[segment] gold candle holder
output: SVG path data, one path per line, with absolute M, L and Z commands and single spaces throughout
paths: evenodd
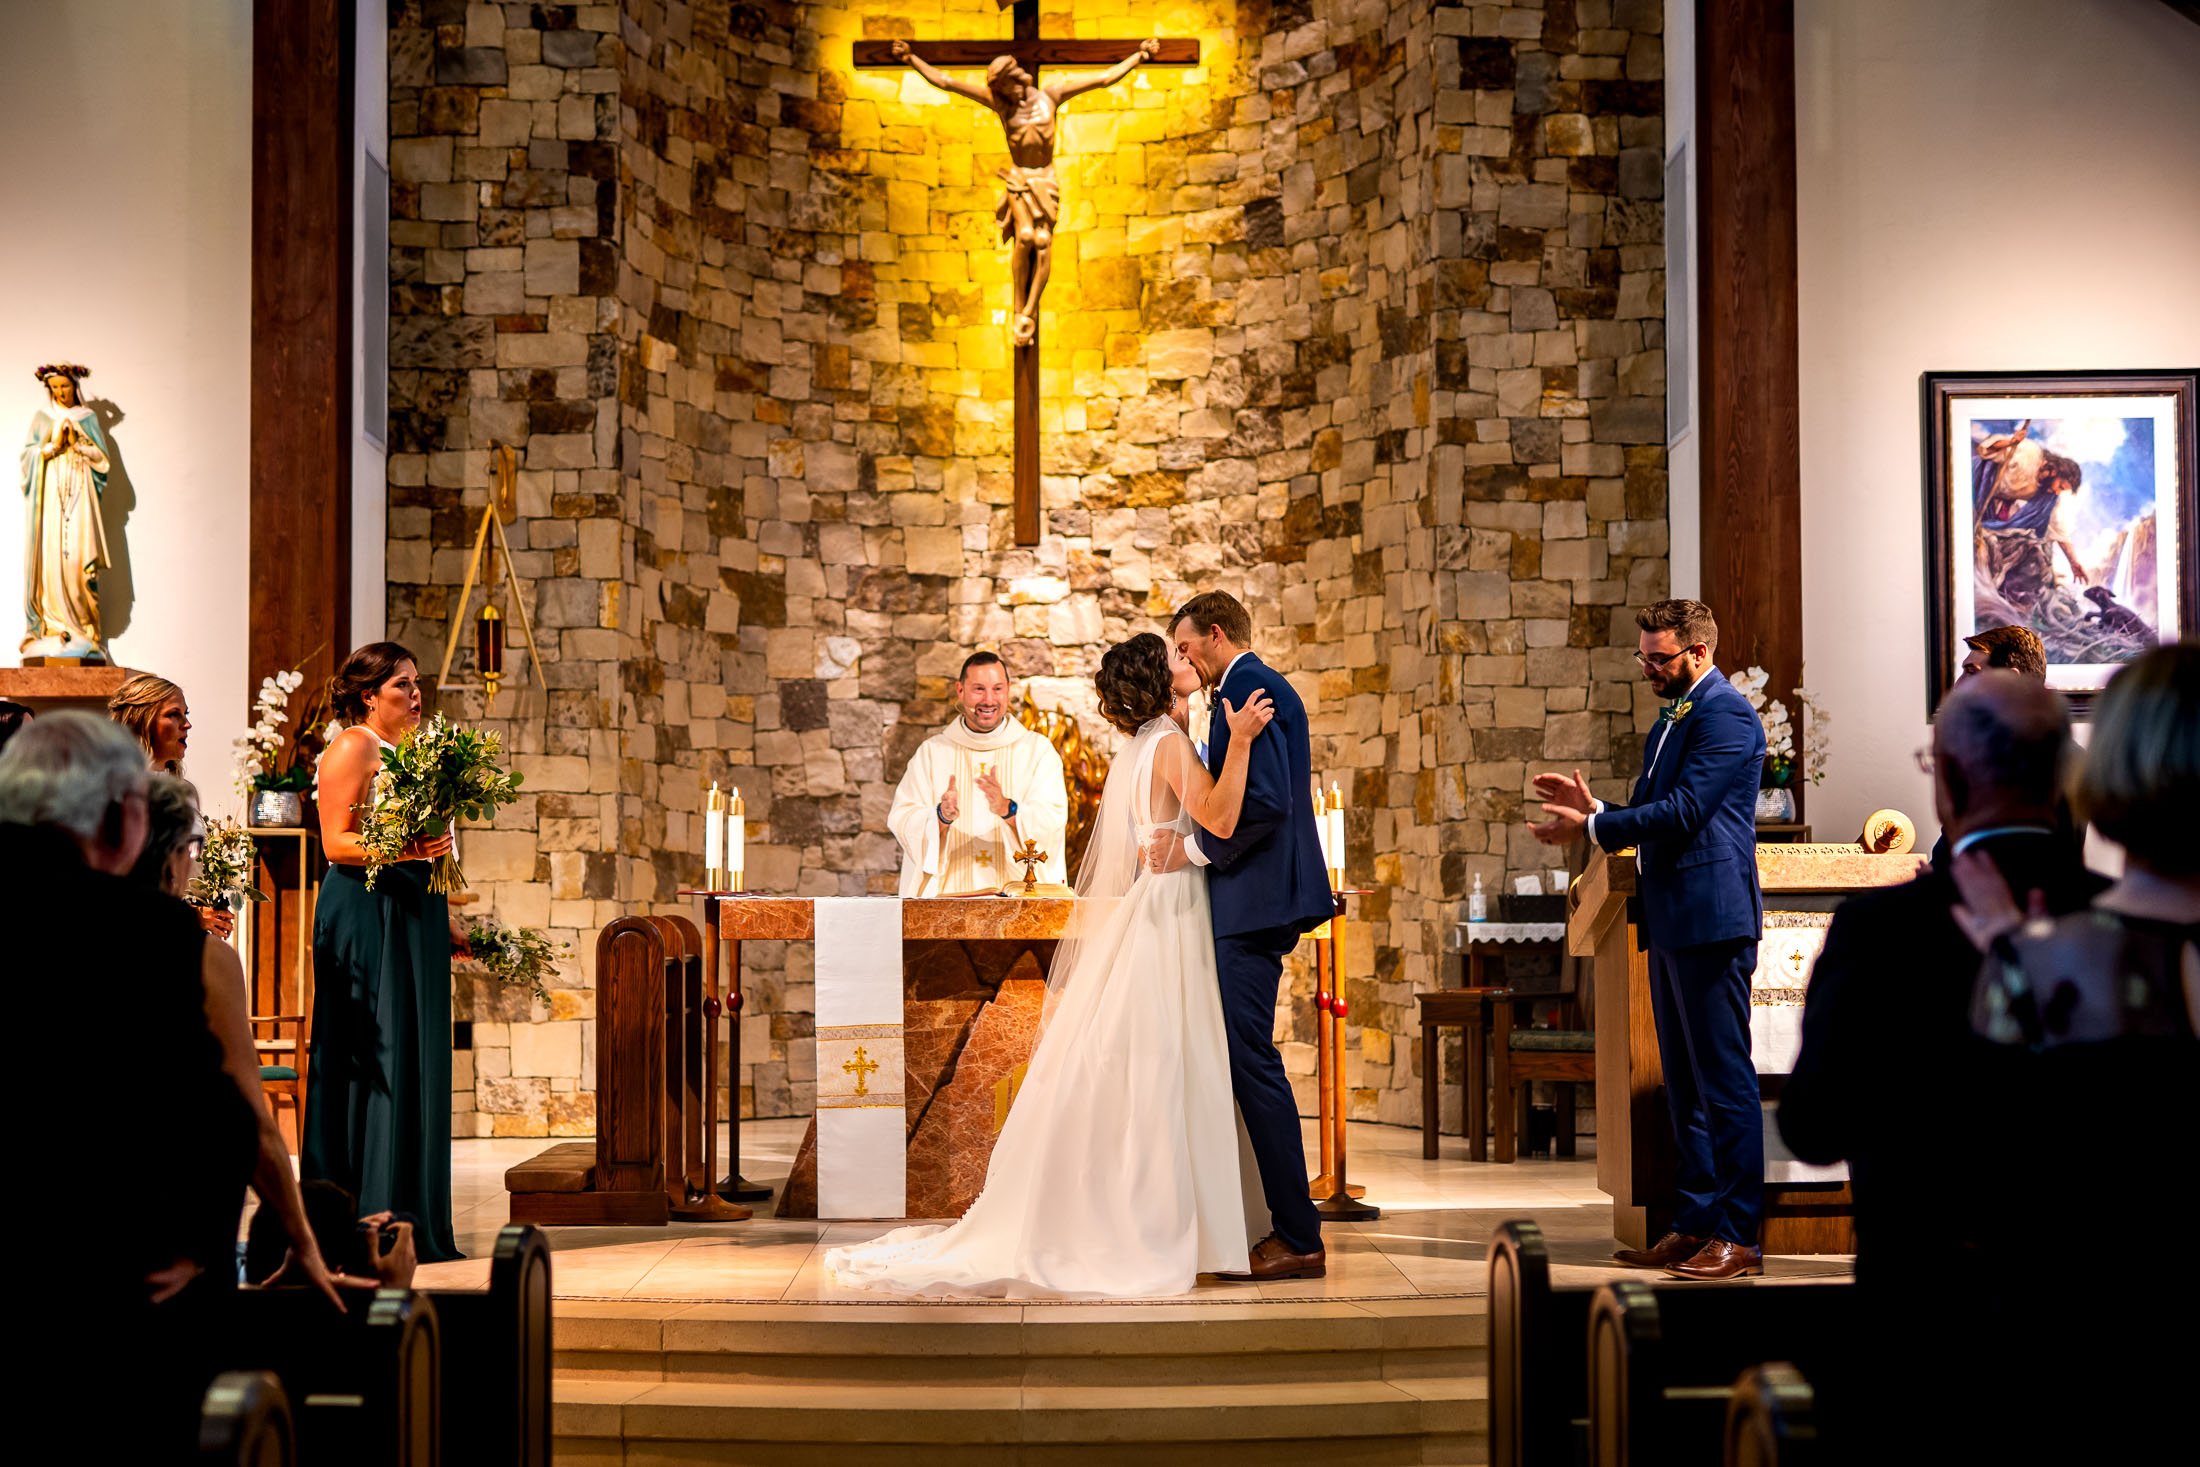
M 727 877 L 722 889 L 736 893 L 745 892 L 745 805 L 736 786 L 732 791 L 730 806 L 727 811 L 724 824 L 726 857 L 728 868 Z

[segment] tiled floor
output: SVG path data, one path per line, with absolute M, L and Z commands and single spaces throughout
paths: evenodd
M 1525 1160 L 1505 1166 L 1465 1161 L 1463 1138 L 1446 1137 L 1439 1161 L 1422 1160 L 1418 1130 L 1357 1123 L 1349 1135 L 1352 1175 L 1385 1212 L 1377 1221 L 1328 1227 L 1328 1277 L 1248 1288 L 1209 1282 L 1173 1303 L 1229 1305 L 1260 1301 L 1345 1300 L 1479 1295 L 1486 1290 L 1485 1246 L 1493 1226 L 1509 1217 L 1532 1217 L 1541 1223 L 1553 1248 L 1557 1284 L 1584 1283 L 1625 1272 L 1610 1265 L 1609 1199 L 1596 1187 L 1593 1142 L 1577 1160 Z M 873 1237 L 899 1224 L 772 1219 L 767 1205 L 750 1222 L 645 1228 L 560 1228 L 552 1230 L 557 1296 L 578 1299 L 751 1303 L 886 1302 L 897 1296 L 835 1288 L 822 1272 L 823 1248 Z M 494 1234 L 509 1219 L 503 1171 L 550 1143 L 513 1139 L 454 1142 L 454 1203 L 458 1241 L 468 1260 L 422 1268 L 420 1283 L 447 1287 L 483 1284 Z M 799 1120 L 751 1122 L 742 1130 L 743 1169 L 752 1180 L 776 1185 L 785 1176 L 805 1126 Z M 1768 1277 L 1845 1276 L 1852 1261 L 1846 1257 L 1768 1259 Z M 1000 1308 L 1041 1301 L 1004 1301 Z

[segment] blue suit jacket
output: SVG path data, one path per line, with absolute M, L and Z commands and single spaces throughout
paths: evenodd
M 1608 852 L 1634 845 L 1640 854 L 1641 931 L 1648 945 L 1669 951 L 1716 942 L 1762 936 L 1762 902 L 1755 861 L 1755 803 L 1767 747 L 1762 724 L 1744 696 L 1713 667 L 1694 690 L 1689 714 L 1675 722 L 1653 768 L 1659 730 L 1651 730 L 1643 755 L 1646 773 L 1637 781 L 1631 805 L 1609 805 L 1595 817 L 1595 842 Z
M 1208 860 L 1210 900 L 1214 930 L 1218 938 L 1286 926 L 1303 933 L 1330 919 L 1334 912 L 1311 800 L 1311 761 L 1308 723 L 1304 706 L 1286 679 L 1249 653 L 1233 663 L 1216 693 L 1207 758 L 1210 773 L 1221 769 L 1232 736 L 1220 706 L 1223 697 L 1240 706 L 1255 688 L 1267 691 L 1276 715 L 1252 745 L 1244 802 L 1233 834 L 1225 839 L 1201 830 L 1197 843 Z

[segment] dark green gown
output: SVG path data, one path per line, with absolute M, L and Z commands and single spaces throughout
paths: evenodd
M 457 1259 L 451 1205 L 451 960 L 447 898 L 427 891 L 430 862 L 409 862 L 385 867 L 370 892 L 361 867 L 332 865 L 321 888 L 314 922 L 315 1001 L 302 1160 L 304 1177 L 333 1181 L 355 1194 L 362 1214 L 390 1210 L 416 1217 L 415 1244 L 421 1263 Z

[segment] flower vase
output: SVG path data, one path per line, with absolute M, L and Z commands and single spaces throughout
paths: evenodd
M 299 828 L 303 820 L 302 796 L 298 790 L 283 790 L 258 789 L 254 793 L 249 812 L 249 824 L 255 827 Z
M 1760 825 L 1794 823 L 1796 816 L 1795 792 L 1788 787 L 1761 788 L 1756 797 L 1755 822 Z

